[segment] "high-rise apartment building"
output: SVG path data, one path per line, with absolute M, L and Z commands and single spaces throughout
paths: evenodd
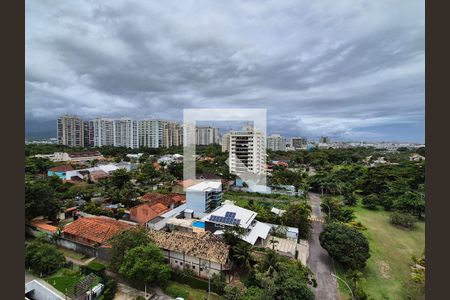
M 326 136 L 321 136 L 323 137 L 320 137 L 319 143 L 323 143 L 326 144 L 330 143 L 330 138 Z
M 299 149 L 306 147 L 307 143 L 307 139 L 306 138 L 298 137 L 292 137 L 291 140 L 290 145 L 292 148 Z
M 94 136 L 94 146 L 97 147 L 105 146 L 110 145 L 114 145 L 114 120 L 106 118 L 95 118 L 97 119 L 92 120 L 93 124 Z
M 113 120 L 113 146 L 120 146 L 130 148 L 138 148 L 138 127 L 137 122 L 129 118 L 123 118 L 119 119 Z
M 250 128 L 246 128 L 241 131 L 233 131 L 229 132 L 229 138 L 230 142 L 229 151 L 229 167 L 230 173 L 238 175 L 246 171 L 260 175 L 265 174 L 266 151 L 265 146 L 265 137 L 260 133 Z
M 219 129 L 217 128 L 207 126 L 205 127 L 196 127 L 196 145 L 203 145 L 218 144 L 219 142 Z
M 267 149 L 269 149 L 273 151 L 286 151 L 286 138 L 283 137 L 278 134 L 272 134 L 271 136 L 267 137 Z
M 58 143 L 64 145 L 75 147 L 84 147 L 84 127 L 83 120 L 77 116 L 65 115 L 57 119 L 57 135 Z
M 222 152 L 229 152 L 230 150 L 230 133 L 225 133 L 222 137 L 221 144 L 222 148 Z
M 163 125 L 163 140 L 162 147 L 168 148 L 174 146 L 181 146 L 183 143 L 183 132 L 182 134 L 183 129 L 182 128 L 178 123 L 170 121 L 161 121 Z
M 139 120 L 138 123 L 138 130 L 139 146 L 143 147 L 156 148 L 163 147 L 163 141 L 164 123 L 159 120 Z
M 83 121 L 83 125 L 84 129 L 83 130 L 84 142 L 84 146 L 86 147 L 90 147 L 94 146 L 94 125 L 93 121 Z

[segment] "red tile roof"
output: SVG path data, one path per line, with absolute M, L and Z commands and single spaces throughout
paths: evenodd
M 153 205 L 151 204 L 161 203 L 168 207 L 170 207 L 172 203 L 176 206 L 186 201 L 186 196 L 181 194 L 170 194 L 152 193 L 148 193 L 140 197 L 141 200 L 148 202 L 148 204 Z
M 130 208 L 130 219 L 142 225 L 152 220 L 160 215 L 165 212 L 170 210 L 168 207 L 161 203 L 157 203 L 153 204 L 146 203 L 141 205 L 140 205 Z
M 37 228 L 48 232 L 53 233 L 57 232 L 58 228 L 58 227 L 48 224 L 42 221 L 33 221 L 32 220 L 31 225 L 36 227 Z
M 49 169 L 49 171 L 56 172 L 65 172 L 73 170 L 72 166 L 70 165 L 59 165 L 61 166 L 56 166 L 52 168 Z
M 133 227 L 132 225 L 109 218 L 105 217 L 82 217 L 64 227 L 63 232 L 65 236 L 74 237 L 90 244 L 101 244 L 109 240 L 116 235 L 125 230 L 129 229 Z

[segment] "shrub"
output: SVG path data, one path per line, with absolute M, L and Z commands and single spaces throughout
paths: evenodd
M 371 194 L 363 198 L 362 202 L 363 206 L 369 209 L 373 209 L 373 210 L 377 208 L 377 205 L 380 203 L 378 195 L 374 194 Z
M 117 282 L 113 279 L 111 279 L 107 281 L 105 285 L 105 288 L 99 300 L 113 300 L 115 296 L 117 289 Z
M 189 293 L 182 288 L 174 285 L 169 285 L 165 290 L 166 293 L 170 296 L 175 297 L 173 298 L 179 297 L 183 297 L 181 298 L 188 299 L 189 297 Z
M 405 228 L 410 229 L 414 228 L 416 220 L 416 218 L 410 214 L 406 213 L 397 212 L 393 212 L 390 217 L 390 221 L 393 225 Z

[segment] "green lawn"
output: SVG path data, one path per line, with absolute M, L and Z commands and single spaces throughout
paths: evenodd
M 75 284 L 77 282 L 84 276 L 75 269 L 73 270 L 63 268 L 56 273 L 44 279 L 53 286 L 60 291 L 64 293 L 71 290 L 71 289 Z
M 407 283 L 410 277 L 410 265 L 412 255 L 419 256 L 423 253 L 425 246 L 425 226 L 424 222 L 418 222 L 416 228 L 412 230 L 406 230 L 395 227 L 389 223 L 389 217 L 390 213 L 383 210 L 372 211 L 358 206 L 355 210 L 356 220 L 362 222 L 367 228 L 364 232 L 369 241 L 371 255 L 363 272 L 363 277 L 361 285 L 368 295 L 375 300 L 382 299 L 406 299 L 406 294 L 405 283 Z M 340 291 L 344 294 L 348 293 L 344 286 L 340 284 Z M 338 274 L 344 275 L 338 269 Z
M 178 295 L 172 294 L 171 295 L 170 290 L 179 290 L 183 291 L 189 295 L 187 299 L 185 297 L 185 300 L 200 300 L 207 299 L 207 291 L 206 291 L 199 289 L 195 289 L 186 284 L 182 284 L 174 281 L 171 281 L 165 289 L 166 293 L 175 298 L 176 297 L 182 297 L 182 295 Z M 223 298 L 218 295 L 214 293 L 211 293 L 210 298 L 212 300 L 220 300 Z

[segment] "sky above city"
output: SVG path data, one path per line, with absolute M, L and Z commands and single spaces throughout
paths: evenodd
M 128 116 L 136 119 L 155 118 L 182 121 L 183 108 L 267 108 L 267 132 L 291 136 L 317 137 L 324 135 L 341 140 L 392 141 L 424 142 L 424 1 L 399 0 L 385 1 L 362 0 L 348 1 L 232 1 L 101 1 L 26 1 L 25 70 L 25 113 L 27 130 L 43 130 L 56 124 L 55 119 L 62 114 L 76 114 L 83 118 Z

